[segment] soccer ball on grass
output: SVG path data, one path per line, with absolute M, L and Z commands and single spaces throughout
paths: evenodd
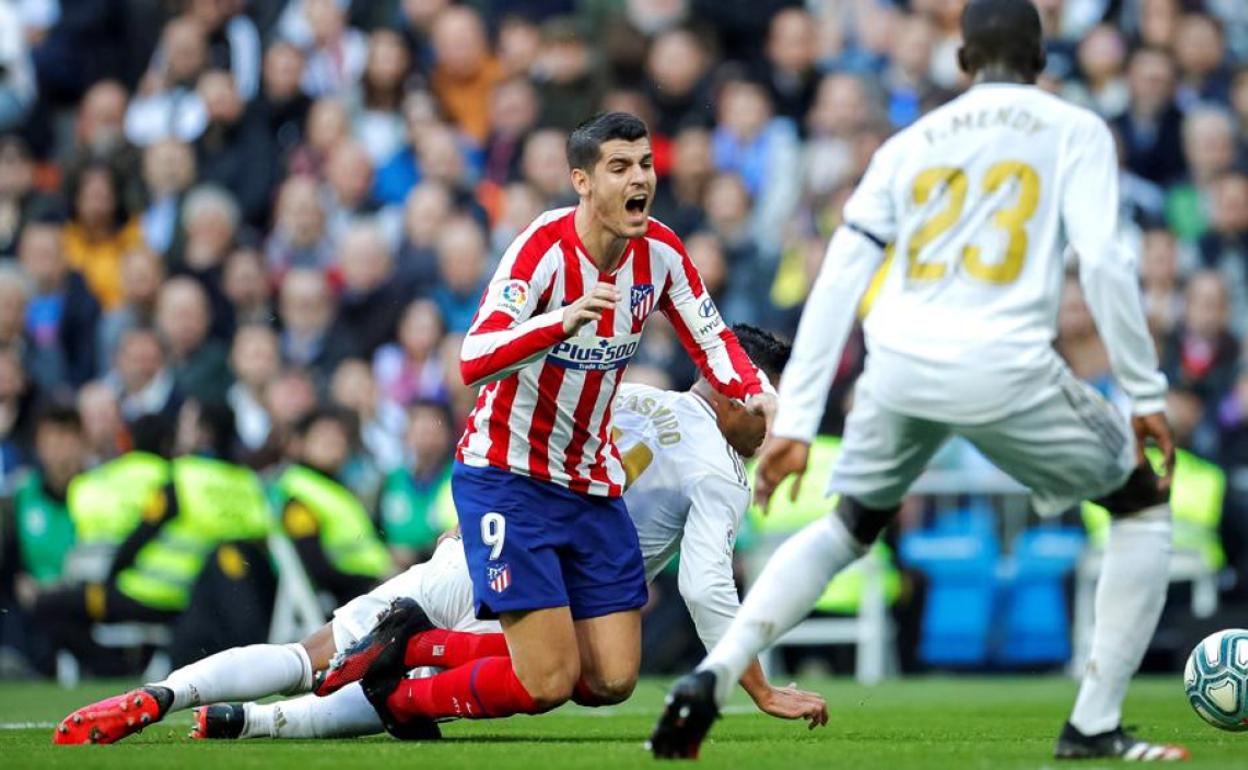
M 1186 664 L 1184 679 L 1187 698 L 1198 715 L 1214 727 L 1230 731 L 1248 731 L 1248 629 L 1226 629 L 1206 637 L 1192 652 Z

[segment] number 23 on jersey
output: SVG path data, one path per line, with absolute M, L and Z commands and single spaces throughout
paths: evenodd
M 1040 190 L 1039 174 L 1032 166 L 1018 161 L 1002 161 L 991 166 L 979 182 L 984 198 L 1008 192 L 1007 184 L 1018 191 L 1015 195 L 1004 195 L 1005 199 L 991 214 L 991 223 L 1007 235 L 1003 256 L 998 262 L 985 262 L 978 246 L 968 244 L 959 251 L 959 259 L 966 274 L 987 283 L 1002 285 L 1014 282 L 1022 271 L 1028 248 L 1026 225 L 1037 209 Z M 921 252 L 958 223 L 963 217 L 970 181 L 962 169 L 954 167 L 933 167 L 920 172 L 913 182 L 911 196 L 915 206 L 925 206 L 937 195 L 943 193 L 944 205 L 928 215 L 911 236 L 907 245 L 907 278 L 913 281 L 935 281 L 946 277 L 948 262 L 938 259 L 921 260 Z

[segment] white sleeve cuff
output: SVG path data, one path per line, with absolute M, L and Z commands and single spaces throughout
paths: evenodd
M 1140 416 L 1164 412 L 1166 404 L 1164 395 L 1140 399 L 1134 399 L 1132 403 L 1132 416 Z

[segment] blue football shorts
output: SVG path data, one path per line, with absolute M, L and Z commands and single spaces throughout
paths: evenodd
M 473 589 L 477 618 L 494 619 L 499 613 L 567 606 L 576 621 L 643 607 L 647 599 L 644 565 L 637 534 L 622 499 L 588 495 L 493 467 L 478 468 L 456 463 L 452 475 L 452 492 L 461 527 L 464 547 Z

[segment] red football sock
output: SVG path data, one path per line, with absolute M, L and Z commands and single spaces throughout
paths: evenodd
M 471 719 L 504 717 L 516 714 L 532 714 L 540 712 L 535 702 L 515 675 L 510 657 L 489 657 L 477 660 L 428 678 L 403 680 L 387 700 L 387 706 L 402 721 L 418 716 L 432 718 L 458 717 Z
M 503 633 L 474 633 L 453 631 L 442 629 L 434 629 L 413 636 L 407 643 L 404 662 L 407 667 L 434 666 L 450 669 L 481 658 L 492 657 L 509 657 L 509 650 Z

